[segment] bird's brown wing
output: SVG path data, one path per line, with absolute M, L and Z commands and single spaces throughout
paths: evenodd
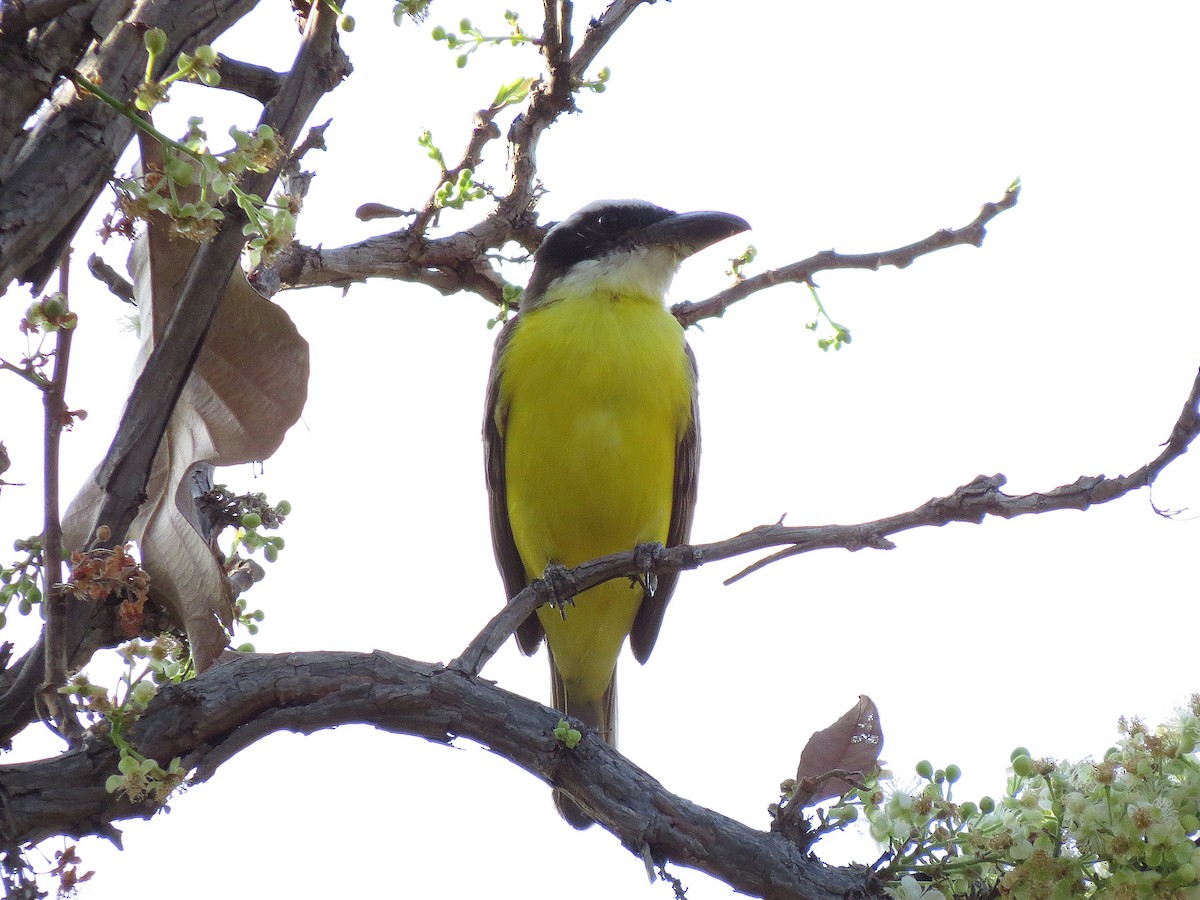
M 700 430 L 697 383 L 698 370 L 693 351 L 685 342 L 684 347 L 692 371 L 691 422 L 680 438 L 676 449 L 672 509 L 666 547 L 674 546 L 688 541 L 695 508 L 700 450 Z M 667 606 L 678 580 L 678 572 L 659 575 L 654 595 L 644 599 L 638 611 L 630 636 L 630 645 L 638 662 L 645 663 L 653 650 Z
M 505 410 L 499 409 L 499 365 L 501 357 L 519 322 L 519 315 L 505 325 L 497 339 L 487 388 L 483 429 L 486 479 L 489 501 L 490 523 L 495 560 L 504 583 L 506 599 L 510 599 L 526 587 L 528 580 L 512 532 L 507 503 L 505 456 Z M 535 613 L 531 614 L 516 631 L 518 644 L 525 654 L 532 655 L 543 638 L 543 629 Z

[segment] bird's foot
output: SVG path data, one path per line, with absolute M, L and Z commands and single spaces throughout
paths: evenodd
M 658 560 L 665 549 L 662 543 L 656 542 L 648 542 L 637 545 L 634 549 L 636 566 L 640 574 L 631 578 L 631 587 L 640 585 L 646 597 L 652 597 L 657 589 L 657 577 L 652 571 L 653 566 Z
M 538 605 L 550 604 L 559 610 L 561 616 L 565 619 L 567 606 L 574 606 L 574 596 L 580 591 L 568 568 L 552 561 L 547 566 L 540 579 L 532 583 L 543 603 Z

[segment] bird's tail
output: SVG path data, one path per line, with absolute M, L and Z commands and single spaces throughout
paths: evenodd
M 566 688 L 551 654 L 552 701 L 554 708 L 579 719 L 590 728 L 595 729 L 607 744 L 615 748 L 617 744 L 616 680 L 615 670 L 604 694 L 596 701 L 584 703 L 568 698 Z M 576 802 L 557 789 L 553 791 L 553 800 L 561 816 L 573 827 L 581 830 L 590 827 L 594 822 Z

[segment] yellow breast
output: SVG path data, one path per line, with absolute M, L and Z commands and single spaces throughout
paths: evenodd
M 680 325 L 656 299 L 592 294 L 558 301 L 523 314 L 501 360 L 499 407 L 504 433 L 508 509 L 514 540 L 530 579 L 540 576 L 550 561 L 570 566 L 649 541 L 666 542 L 671 512 L 676 447 L 681 433 L 690 423 L 693 378 Z M 564 680 L 581 693 L 604 690 L 621 643 L 630 629 L 643 593 L 618 580 L 581 596 L 564 624 L 555 610 L 540 616 Z

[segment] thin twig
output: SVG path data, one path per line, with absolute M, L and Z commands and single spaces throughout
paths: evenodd
M 67 409 L 65 394 L 74 327 L 61 327 L 57 330 L 53 375 L 43 394 L 44 410 L 44 489 L 43 502 L 44 524 L 42 541 L 43 583 L 47 618 L 44 636 L 45 643 L 44 678 L 40 696 L 42 708 L 63 736 L 72 741 L 82 735 L 82 728 L 57 689 L 65 683 L 68 664 L 66 633 L 69 599 L 60 587 L 62 580 L 62 531 L 59 510 L 59 471 L 61 436 L 66 423 Z M 59 269 L 59 289 L 66 304 L 69 294 L 69 269 L 70 249 L 63 254 Z
M 102 258 L 97 254 L 93 253 L 89 258 L 87 264 L 89 272 L 98 280 L 107 286 L 110 292 L 126 303 L 135 304 L 133 285 L 116 271 Z
M 844 254 L 831 250 L 823 251 L 803 260 L 744 279 L 705 300 L 697 302 L 686 301 L 673 306 L 671 311 L 685 328 L 707 318 L 720 317 L 733 304 L 761 290 L 784 283 L 809 283 L 817 272 L 841 269 L 868 269 L 873 271 L 885 266 L 904 268 L 920 257 L 956 245 L 981 246 L 986 234 L 985 225 L 1002 212 L 1016 205 L 1020 190 L 1020 183 L 1013 183 L 1006 191 L 1000 201 L 985 203 L 974 220 L 960 229 L 943 229 L 919 241 L 890 250 L 859 254 Z
M 919 527 L 940 527 L 953 522 L 981 523 L 988 515 L 1006 519 L 1061 510 L 1084 510 L 1150 485 L 1169 464 L 1185 453 L 1200 433 L 1200 376 L 1198 372 L 1183 408 L 1160 455 L 1127 476 L 1082 476 L 1074 482 L 1042 493 L 1007 495 L 999 490 L 1007 482 L 1004 475 L 979 476 L 944 497 L 933 498 L 913 510 L 860 524 L 789 527 L 779 523 L 761 526 L 726 540 L 705 544 L 674 546 L 651 553 L 650 572 L 660 574 L 698 568 L 705 564 L 775 547 L 785 548 L 758 561 L 725 581 L 727 585 L 781 559 L 821 549 L 895 549 L 889 537 Z M 450 667 L 476 675 L 531 611 L 548 601 L 561 605 L 580 593 L 614 578 L 639 576 L 645 572 L 646 553 L 634 549 L 591 560 L 546 581 L 538 579 L 512 599 L 469 644 Z
M 269 68 L 234 59 L 223 54 L 218 54 L 217 69 L 221 77 L 219 88 L 242 94 L 265 104 L 272 100 L 278 94 L 285 75 Z

